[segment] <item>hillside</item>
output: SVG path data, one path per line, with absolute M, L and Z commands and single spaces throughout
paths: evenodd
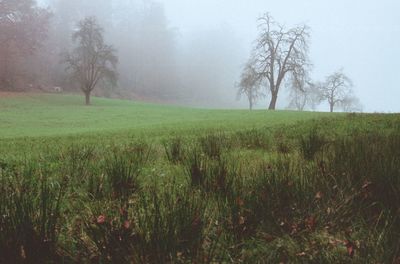
M 3 93 L 0 97 L 0 154 L 18 154 L 18 156 L 33 155 L 44 150 L 51 151 L 58 148 L 54 146 L 62 146 L 88 144 L 121 144 L 144 139 L 151 141 L 160 140 L 176 135 L 189 136 L 199 135 L 210 132 L 231 132 L 243 130 L 293 124 L 299 121 L 334 115 L 326 113 L 283 111 L 270 112 L 263 110 L 254 111 L 242 110 L 218 110 L 189 108 L 137 102 L 125 100 L 109 99 L 93 97 L 91 106 L 85 106 L 83 102 L 84 98 L 78 95 L 68 95 L 33 93 Z
M 0 97 L 0 139 L 10 138 L 73 135 L 75 134 L 126 131 L 130 133 L 150 131 L 154 134 L 162 135 L 167 131 L 185 131 L 189 133 L 210 129 L 235 130 L 292 123 L 298 121 L 329 115 L 325 113 L 315 113 L 283 111 L 276 112 L 237 110 L 214 110 L 187 108 L 141 103 L 124 100 L 116 100 L 100 98 L 94 98 L 91 107 L 84 106 L 82 97 L 74 95 L 33 94 L 13 96 Z
M 69 95 L 30 95 L 10 96 L 0 98 L 0 230 L 0 263 L 20 263 L 28 260 L 32 263 L 133 263 L 238 263 L 369 263 L 372 258 L 380 263 L 397 263 L 399 252 L 399 170 L 400 129 L 399 115 L 362 114 L 332 115 L 322 113 L 216 110 L 198 109 L 156 105 L 125 101 L 94 98 L 92 107 L 82 106 L 82 97 Z

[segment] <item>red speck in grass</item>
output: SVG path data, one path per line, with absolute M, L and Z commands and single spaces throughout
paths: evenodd
M 123 226 L 125 229 L 129 229 L 130 227 L 130 223 L 127 219 L 125 222 L 124 220 Z
M 124 208 L 120 208 L 120 212 L 121 216 L 126 217 L 128 216 L 128 213 L 126 209 Z
M 236 204 L 240 207 L 242 207 L 244 205 L 244 201 L 239 197 L 237 197 L 236 200 Z
M 106 217 L 103 215 L 99 215 L 101 216 L 98 216 L 97 220 L 97 224 L 104 224 L 106 220 Z
M 314 230 L 314 229 L 316 225 L 316 219 L 312 216 L 308 217 L 305 221 L 305 224 L 308 229 L 313 230 Z
M 353 243 L 348 240 L 345 240 L 345 245 L 347 249 L 347 251 L 350 257 L 353 257 L 354 255 L 354 247 Z

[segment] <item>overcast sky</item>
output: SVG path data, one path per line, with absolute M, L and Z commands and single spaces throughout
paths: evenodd
M 194 35 L 209 31 L 228 30 L 234 33 L 238 42 L 231 45 L 244 49 L 241 55 L 245 64 L 253 42 L 257 36 L 257 17 L 264 13 L 268 12 L 279 22 L 289 26 L 301 23 L 309 24 L 311 31 L 310 57 L 314 66 L 312 76 L 317 81 L 323 80 L 326 76 L 343 67 L 345 73 L 353 80 L 355 93 L 360 99 L 365 111 L 372 112 L 400 112 L 400 0 L 157 0 L 163 3 L 170 26 L 176 28 L 179 33 L 178 43 L 186 43 Z M 284 99 L 282 94 L 277 104 L 282 108 Z
M 318 80 L 325 78 L 325 76 L 342 67 L 354 83 L 354 89 L 361 101 L 366 111 L 400 112 L 400 0 L 394 0 L 295 0 L 179 0 L 160 0 L 165 6 L 166 13 L 171 26 L 178 28 L 182 39 L 198 31 L 211 30 L 218 28 L 227 28 L 236 33 L 241 42 L 232 45 L 240 44 L 250 50 L 252 42 L 257 35 L 257 27 L 256 18 L 264 12 L 269 12 L 276 20 L 289 26 L 299 23 L 306 23 L 312 28 L 312 40 L 310 52 L 311 58 L 314 65 L 313 77 Z

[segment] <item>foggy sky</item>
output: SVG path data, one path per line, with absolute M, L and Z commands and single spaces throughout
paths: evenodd
M 297 0 L 203 0 L 159 0 L 164 4 L 167 16 L 171 26 L 177 28 L 180 33 L 180 38 L 183 42 L 186 36 L 194 34 L 198 31 L 211 30 L 217 28 L 230 28 L 241 42 L 231 44 L 246 47 L 245 55 L 249 53 L 252 43 L 257 35 L 257 25 L 256 18 L 264 12 L 269 12 L 276 20 L 289 26 L 299 23 L 307 23 L 311 28 L 311 39 L 310 56 L 314 66 L 312 75 L 315 80 L 322 80 L 334 71 L 343 67 L 345 72 L 354 82 L 354 90 L 364 107 L 364 111 L 371 111 L 400 112 L 400 44 L 400 1 L 396 0 L 305 0 L 301 1 Z M 281 108 L 285 99 L 282 94 L 279 100 Z
M 326 76 L 343 67 L 345 73 L 353 80 L 355 94 L 359 97 L 365 112 L 400 112 L 400 45 L 400 0 L 392 0 L 273 0 L 157 0 L 163 4 L 170 27 L 175 28 L 178 33 L 176 46 L 182 50 L 191 50 L 190 46 L 197 35 L 202 35 L 206 32 L 211 32 L 210 37 L 217 32 L 229 31 L 231 38 L 237 40 L 229 42 L 231 46 L 227 50 L 236 52 L 235 64 L 243 63 L 247 61 L 253 43 L 257 36 L 257 17 L 268 11 L 278 22 L 291 26 L 300 23 L 306 23 L 311 27 L 310 58 L 313 64 L 312 78 L 316 81 L 323 81 Z M 234 83 L 240 79 L 240 65 L 235 65 L 237 78 L 225 83 L 225 91 L 232 88 L 232 93 L 226 95 L 234 101 L 235 91 Z M 283 108 L 288 104 L 284 93 L 280 93 L 278 101 L 278 107 Z M 259 102 L 258 106 L 265 108 L 268 102 Z M 323 104 L 318 110 L 327 110 Z M 245 99 L 241 106 L 246 106 Z M 38 1 L 46 4 L 46 0 Z

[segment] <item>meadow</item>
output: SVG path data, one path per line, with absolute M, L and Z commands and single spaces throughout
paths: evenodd
M 154 105 L 127 101 L 94 98 L 92 107 L 83 106 L 81 97 L 70 95 L 31 95 L 0 99 L 0 263 L 397 263 L 400 259 L 400 115 L 368 114 L 333 114 L 306 112 L 277 111 L 213 110 Z
M 60 147 L 73 144 L 117 144 L 128 143 L 133 140 L 142 139 L 161 142 L 163 138 L 168 138 L 174 135 L 194 136 L 219 131 L 227 132 L 265 127 L 272 127 L 283 124 L 290 124 L 302 120 L 307 120 L 317 117 L 327 115 L 326 113 L 300 113 L 290 111 L 272 112 L 266 115 L 264 111 L 228 110 L 209 110 L 162 105 L 148 104 L 122 100 L 114 100 L 99 98 L 93 98 L 93 105 L 89 107 L 82 104 L 82 97 L 73 95 L 35 94 L 29 94 L 22 96 L 0 97 L 0 153 L 7 154 L 30 155 L 40 152 L 42 148 L 47 149 L 48 145 L 56 145 Z

